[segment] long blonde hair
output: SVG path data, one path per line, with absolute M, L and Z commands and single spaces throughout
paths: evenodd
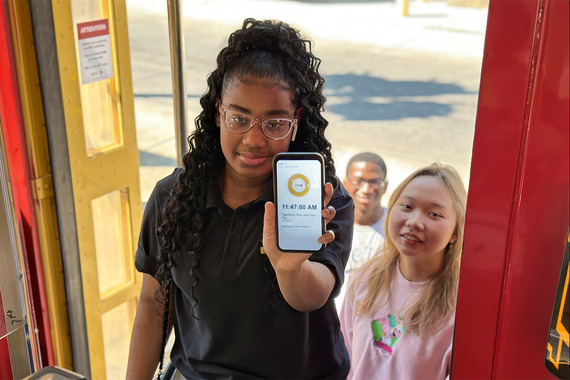
M 444 255 L 444 262 L 442 268 L 437 274 L 427 281 L 415 303 L 408 310 L 404 318 L 408 330 L 420 334 L 428 334 L 433 333 L 440 329 L 447 318 L 454 310 L 456 304 L 460 262 L 463 243 L 466 202 L 467 195 L 464 184 L 456 170 L 452 166 L 435 163 L 429 166 L 417 170 L 405 179 L 395 190 L 391 196 L 389 201 L 386 219 L 386 227 L 390 224 L 391 212 L 397 200 L 406 186 L 414 179 L 421 176 L 434 176 L 440 178 L 452 197 L 457 217 L 454 233 L 457 238 L 455 242 L 447 244 Z M 388 233 L 386 233 L 383 251 L 376 255 L 365 264 L 354 272 L 351 278 L 356 279 L 349 288 L 349 292 L 354 292 L 357 286 L 364 282 L 367 289 L 366 295 L 356 306 L 356 315 L 369 315 L 380 301 L 387 302 L 390 297 L 390 285 L 400 255 Z

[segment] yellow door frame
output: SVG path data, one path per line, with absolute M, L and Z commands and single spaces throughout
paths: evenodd
M 29 4 L 23 1 L 9 0 L 8 5 L 15 63 L 18 81 L 23 125 L 32 185 L 34 205 L 42 263 L 45 291 L 54 365 L 69 369 L 73 367 L 69 337 L 69 329 L 60 245 L 52 175 L 40 88 Z
M 73 370 L 92 379 L 106 379 L 109 374 L 118 378 L 123 376 L 110 370 L 117 358 L 117 345 L 128 353 L 128 344 L 142 277 L 134 269 L 134 255 L 142 213 L 139 176 L 139 160 L 136 135 L 125 0 L 92 0 L 87 3 L 102 10 L 100 18 L 108 20 L 112 76 L 90 84 L 84 84 L 81 77 L 77 23 L 72 10 L 75 0 L 34 0 L 29 3 L 38 65 L 46 129 L 53 172 L 50 180 L 38 180 L 38 187 L 49 189 L 52 182 L 57 206 L 57 216 L 69 322 L 69 333 Z M 90 109 L 91 105 L 86 98 L 94 86 L 109 89 L 104 93 L 97 93 L 96 101 L 109 106 L 110 112 L 108 121 L 113 139 L 111 143 L 94 146 L 89 138 L 93 124 L 100 123 L 102 115 Z M 117 324 L 123 327 L 121 331 L 114 331 Z M 109 235 L 115 236 L 115 240 L 107 241 Z

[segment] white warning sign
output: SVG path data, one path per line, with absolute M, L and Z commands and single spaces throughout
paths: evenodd
M 108 79 L 113 77 L 113 67 L 108 18 L 84 23 L 77 23 L 79 56 L 80 60 L 82 84 L 90 83 L 101 80 Z

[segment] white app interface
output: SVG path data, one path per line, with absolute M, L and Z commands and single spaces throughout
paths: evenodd
M 321 164 L 315 160 L 279 160 L 277 164 L 278 196 L 277 202 L 278 214 L 278 244 L 281 249 L 288 250 L 319 250 L 322 245 L 316 241 L 322 235 L 321 200 Z

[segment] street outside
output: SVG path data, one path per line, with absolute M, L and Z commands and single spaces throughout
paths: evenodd
M 182 4 L 185 41 L 189 131 L 193 128 L 193 119 L 200 112 L 199 98 L 206 90 L 206 77 L 215 67 L 216 56 L 227 41 L 228 34 L 240 27 L 244 18 L 280 19 L 300 29 L 303 35 L 314 42 L 314 54 L 322 59 L 320 72 L 325 78 L 325 94 L 327 98 L 324 115 L 330 123 L 325 135 L 331 141 L 338 174 L 342 179 L 348 159 L 360 150 L 379 153 L 387 162 L 389 186 L 383 204 L 398 183 L 416 168 L 437 161 L 455 166 L 468 185 L 487 9 L 451 6 L 443 1 L 411 1 L 409 17 L 401 17 L 399 5 L 394 1 L 276 0 L 183 0 Z M 176 164 L 167 10 L 167 0 L 127 0 L 128 21 L 137 134 L 141 163 L 141 198 L 145 203 L 156 181 L 170 173 Z

